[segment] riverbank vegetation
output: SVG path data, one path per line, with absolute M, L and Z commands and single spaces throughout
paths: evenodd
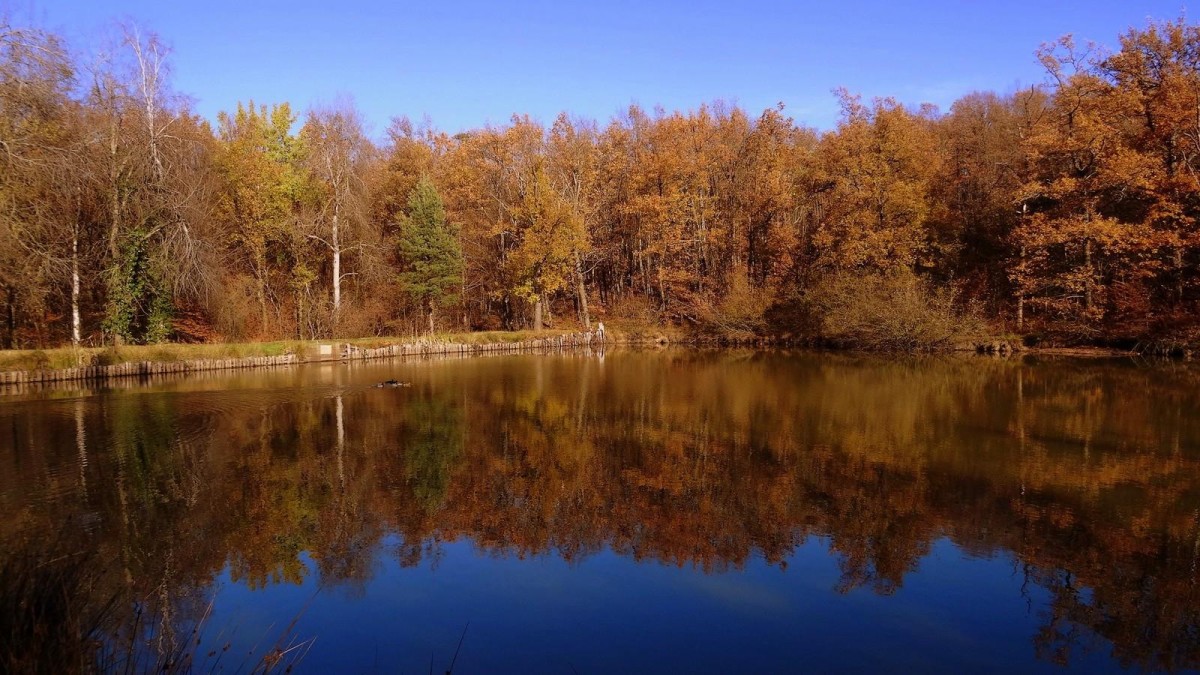
M 1200 126 L 1200 28 L 1181 20 L 1129 30 L 1111 52 L 1062 39 L 1037 51 L 1047 83 L 1010 93 L 976 92 L 957 100 L 948 111 L 837 92 L 843 114 L 835 129 L 821 132 L 790 119 L 782 106 L 757 113 L 717 101 L 686 112 L 631 108 L 603 123 L 563 114 L 548 124 L 517 114 L 508 124 L 452 134 L 396 117 L 381 141 L 372 140 L 351 103 L 298 111 L 286 102 L 242 102 L 212 124 L 194 114 L 169 82 L 169 49 L 157 36 L 128 25 L 104 58 L 74 54 L 57 35 L 0 18 L 0 348 L 297 340 L 456 331 L 591 327 L 595 321 L 687 331 L 718 340 L 778 336 L 865 348 L 934 348 L 1001 331 L 1044 343 L 1190 345 L 1200 340 Z
M 49 370 L 143 362 L 162 363 L 203 360 L 242 359 L 290 354 L 316 356 L 320 345 L 330 345 L 329 341 L 311 340 L 282 340 L 265 342 L 184 344 L 176 343 L 90 347 L 62 347 L 56 348 L 0 351 L 0 372 Z M 559 337 L 557 334 L 522 331 L 479 331 L 481 332 L 411 336 L 406 338 L 372 337 L 339 340 L 337 344 L 345 344 L 364 349 L 372 349 L 394 344 L 441 343 L 480 345 L 527 342 L 539 338 Z M 623 333 L 608 332 L 608 340 L 615 342 L 642 341 L 647 337 L 639 333 L 629 338 Z

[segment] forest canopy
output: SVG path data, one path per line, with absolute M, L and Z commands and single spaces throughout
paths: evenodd
M 1200 342 L 1200 29 L 1182 19 L 1129 29 L 1111 52 L 1064 37 L 1037 50 L 1047 82 L 1010 93 L 971 92 L 945 110 L 836 91 L 842 113 L 836 128 L 821 132 L 790 119 L 782 105 L 756 113 L 717 101 L 686 112 L 631 108 L 604 123 L 562 114 L 547 125 L 528 116 L 454 135 L 395 117 L 383 141 L 372 140 L 349 102 L 297 113 L 288 102 L 242 102 L 212 123 L 195 114 L 170 82 L 169 50 L 158 36 L 125 25 L 120 44 L 100 57 L 74 55 L 59 35 L 0 19 L 0 348 L 384 335 L 446 330 L 589 327 L 595 319 L 677 327 L 716 336 L 779 336 L 865 344 L 956 339 L 951 323 L 1063 342 Z M 906 337 L 872 335 L 883 323 L 898 325 Z

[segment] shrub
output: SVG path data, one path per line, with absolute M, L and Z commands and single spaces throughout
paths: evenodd
M 697 319 L 701 331 L 711 337 L 729 341 L 740 341 L 751 340 L 764 335 L 768 332 L 768 324 L 765 316 L 769 308 L 774 304 L 776 297 L 774 290 L 768 287 L 753 287 L 743 274 L 734 274 L 730 288 L 724 297 L 715 304 L 702 303 L 697 306 Z
M 46 351 L 40 349 L 30 352 L 28 359 L 28 365 L 27 369 L 32 370 L 45 370 L 51 368 L 51 362 L 49 356 Z
M 956 343 L 984 332 L 981 321 L 970 314 L 956 310 L 951 288 L 933 288 L 909 270 L 895 272 L 836 273 L 819 282 L 805 294 L 804 303 L 820 339 L 837 346 L 884 351 L 918 351 L 948 349 Z
M 122 356 L 116 347 L 109 346 L 93 355 L 89 365 L 98 366 L 107 366 L 116 364 L 122 362 Z
M 662 318 L 655 302 L 649 298 L 639 295 L 627 295 L 619 298 L 610 306 L 605 314 L 611 322 L 622 322 L 642 326 L 652 326 L 660 323 Z M 601 315 L 597 303 L 593 303 L 594 314 Z

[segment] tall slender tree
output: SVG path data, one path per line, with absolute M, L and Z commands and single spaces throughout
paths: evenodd
M 343 281 L 354 272 L 343 272 L 344 256 L 358 249 L 354 230 L 367 226 L 366 217 L 369 206 L 366 197 L 365 166 L 372 158 L 372 146 L 365 136 L 359 112 L 350 103 L 342 103 L 334 107 L 312 110 L 300 134 L 306 145 L 308 165 L 319 190 L 319 210 L 316 216 L 319 234 L 309 233 L 311 238 L 324 244 L 328 250 L 331 264 L 330 279 L 333 330 L 338 330 L 342 307 Z

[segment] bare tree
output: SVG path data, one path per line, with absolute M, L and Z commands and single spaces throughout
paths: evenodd
M 68 96 L 75 79 L 68 55 L 57 36 L 39 30 L 16 27 L 0 16 L 0 282 L 7 304 L 5 346 L 13 347 L 19 314 L 31 315 L 46 309 L 48 300 L 70 279 L 71 337 L 74 344 L 81 342 L 80 283 L 81 238 L 83 226 L 81 185 L 78 180 L 78 127 L 75 107 Z
M 361 243 L 346 245 L 353 240 L 352 230 L 366 223 L 368 205 L 365 176 L 367 165 L 374 153 L 374 148 L 365 135 L 358 111 L 347 102 L 332 107 L 311 110 L 301 135 L 306 147 L 309 167 L 317 186 L 319 210 L 317 218 L 322 233 L 310 233 L 309 237 L 324 244 L 330 252 L 332 267 L 331 273 L 333 321 L 336 330 L 342 307 L 342 281 L 355 273 L 343 272 L 343 255 L 360 247 Z
M 129 23 L 119 27 L 119 38 L 93 63 L 87 96 L 95 139 L 104 151 L 93 153 L 95 182 L 102 193 L 107 224 L 107 251 L 103 266 L 107 283 L 108 327 L 115 339 L 130 338 L 129 317 L 144 314 L 148 302 L 173 307 L 177 299 L 202 297 L 213 284 L 216 252 L 204 230 L 214 201 L 211 159 L 212 136 L 202 122 L 187 112 L 184 99 L 169 89 L 169 48 L 155 35 Z M 130 256 L 146 256 L 146 269 L 130 265 Z M 158 299 L 145 298 L 148 279 Z M 157 334 L 170 330 L 160 319 Z

